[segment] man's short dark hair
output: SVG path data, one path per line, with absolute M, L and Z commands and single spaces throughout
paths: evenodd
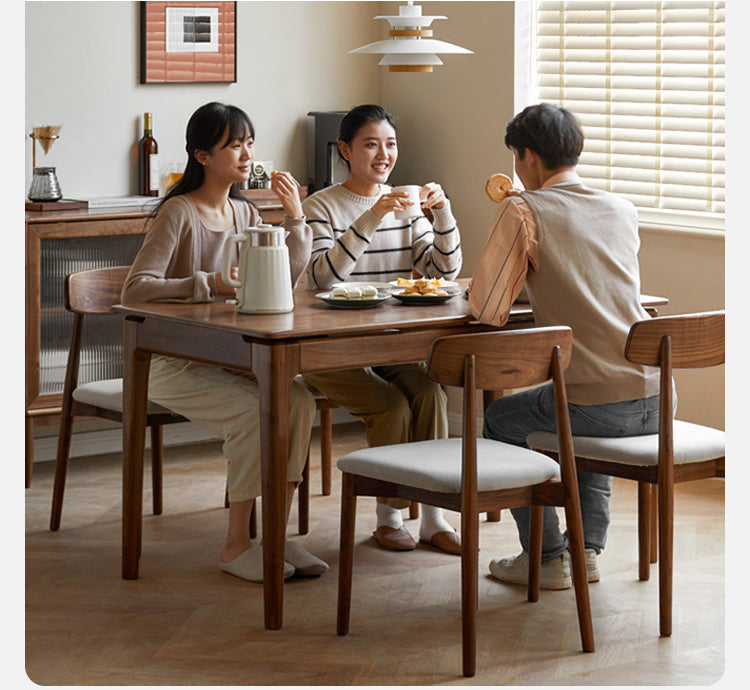
M 538 155 L 546 168 L 552 170 L 560 167 L 576 165 L 583 147 L 584 137 L 581 127 L 573 114 L 564 108 L 551 104 L 544 103 L 526 107 L 509 122 L 506 129 L 505 145 L 516 150 L 522 158 L 526 149 L 530 149 Z

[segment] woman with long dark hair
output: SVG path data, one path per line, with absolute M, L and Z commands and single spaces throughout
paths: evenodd
M 187 165 L 183 176 L 160 203 L 121 293 L 123 303 L 150 301 L 206 302 L 235 295 L 234 290 L 221 279 L 223 248 L 228 238 L 262 222 L 258 210 L 233 189 L 234 184 L 248 179 L 254 154 L 254 127 L 246 113 L 234 106 L 213 102 L 200 107 L 190 118 L 186 132 Z M 263 582 L 262 547 L 252 545 L 249 533 L 249 518 L 254 499 L 261 494 L 259 395 L 257 380 L 250 373 L 153 354 L 150 367 L 149 398 L 223 438 L 223 450 L 228 461 L 229 528 L 219 561 L 221 570 L 250 581 Z M 304 271 L 311 247 L 311 231 L 304 219 L 297 184 L 288 173 L 274 173 L 271 187 L 283 206 L 286 216 L 283 225 L 288 234 L 292 279 L 295 285 Z M 314 399 L 305 387 L 294 382 L 290 389 L 290 448 L 288 462 L 287 519 L 295 486 L 301 481 L 315 409 Z M 287 542 L 285 553 L 285 575 L 321 575 L 329 567 L 295 542 Z
M 349 168 L 348 178 L 342 183 L 319 191 L 306 199 L 303 208 L 314 233 L 308 280 L 321 290 L 336 282 L 353 281 L 391 281 L 401 278 L 411 278 L 414 270 L 423 277 L 453 279 L 458 275 L 462 262 L 459 231 L 448 200 L 439 184 L 429 182 L 421 188 L 421 206 L 433 215 L 432 223 L 423 212 L 408 220 L 399 220 L 393 212 L 407 209 L 408 195 L 394 191 L 387 183 L 398 156 L 395 118 L 379 105 L 365 105 L 352 109 L 341 122 L 337 149 Z M 375 446 L 448 437 L 447 398 L 441 387 L 428 379 L 422 363 L 305 374 L 305 380 L 332 400 L 365 422 L 368 445 Z M 402 499 L 377 498 L 377 523 L 374 537 L 383 548 L 398 550 L 414 549 L 415 541 L 403 525 L 400 509 L 408 505 Z M 422 542 L 450 553 L 460 554 L 460 539 L 439 508 L 425 505 L 422 509 L 419 537 Z

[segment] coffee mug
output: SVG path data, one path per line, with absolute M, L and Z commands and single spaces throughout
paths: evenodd
M 411 202 L 411 205 L 405 206 L 405 210 L 401 211 L 394 211 L 395 218 L 401 220 L 407 220 L 422 215 L 420 196 L 421 187 L 417 185 L 405 185 L 392 188 L 392 192 L 406 193 L 410 196 L 405 202 Z

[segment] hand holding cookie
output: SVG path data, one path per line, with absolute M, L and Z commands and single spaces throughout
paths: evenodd
M 507 193 L 513 189 L 513 181 L 507 176 L 501 173 L 497 173 L 490 176 L 486 183 L 485 190 L 489 198 L 495 203 L 499 203 L 509 194 Z

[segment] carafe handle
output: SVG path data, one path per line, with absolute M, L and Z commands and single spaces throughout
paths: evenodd
M 242 282 L 231 277 L 231 263 L 234 248 L 236 244 L 247 241 L 247 234 L 232 235 L 226 239 L 223 249 L 223 258 L 221 274 L 223 282 L 228 286 L 238 288 L 242 288 Z

